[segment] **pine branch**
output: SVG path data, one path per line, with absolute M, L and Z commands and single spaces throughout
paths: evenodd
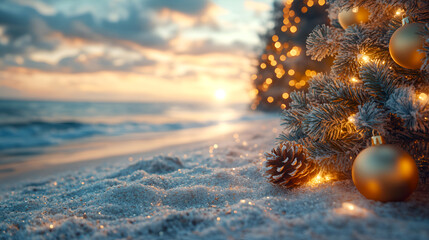
M 344 81 L 334 80 L 327 84 L 325 90 L 326 97 L 329 101 L 334 103 L 343 105 L 348 107 L 354 111 L 356 111 L 358 106 L 365 103 L 370 100 L 370 95 L 364 90 L 360 84 L 354 84 L 349 81 Z
M 338 55 L 334 61 L 334 64 L 332 68 L 333 73 L 341 77 L 346 78 L 357 75 L 359 67 L 358 57 L 362 52 L 360 45 L 364 42 L 367 37 L 367 33 L 365 29 L 360 26 L 353 25 L 347 28 L 344 34 L 340 40 L 340 47 L 338 51 Z
M 362 131 L 366 136 L 368 138 L 371 136 L 372 130 L 377 130 L 381 135 L 386 135 L 386 131 L 385 128 L 388 123 L 389 125 L 389 119 L 383 107 L 374 101 L 370 101 L 358 107 L 358 112 L 354 118 L 355 120 L 355 124 L 358 130 Z
M 341 35 L 341 31 L 339 29 L 332 27 L 322 24 L 324 25 L 319 25 L 311 32 L 306 41 L 307 47 L 307 53 L 306 51 L 307 56 L 311 56 L 311 59 L 314 60 L 320 61 L 329 56 L 333 56 L 337 53 L 337 49 L 338 39 Z
M 352 124 L 346 120 L 350 115 L 352 113 L 350 109 L 344 106 L 339 105 L 327 104 L 323 104 L 319 106 L 312 108 L 310 112 L 306 115 L 303 121 L 303 126 L 304 132 L 308 135 L 312 136 L 313 139 L 322 141 L 331 140 L 341 139 L 346 133 L 355 131 L 353 124 Z
M 362 81 L 367 92 L 377 101 L 381 103 L 386 101 L 393 92 L 399 85 L 400 82 L 398 78 L 393 75 L 392 71 L 390 71 L 388 66 L 379 62 L 372 62 L 362 67 L 362 68 L 359 74 Z
M 291 92 L 290 97 L 292 101 L 291 101 L 290 105 L 292 108 L 303 109 L 308 109 L 309 105 L 308 99 L 306 97 L 304 92 L 302 91 L 293 91 L 295 92 Z
M 321 104 L 325 103 L 329 103 L 329 100 L 324 96 L 326 96 L 325 89 L 328 84 L 332 81 L 330 76 L 328 74 L 320 73 L 308 80 L 309 86 L 307 97 L 308 98 L 310 102 L 315 103 Z
M 429 105 L 427 100 L 423 101 L 417 99 L 415 92 L 415 89 L 411 87 L 405 88 L 399 88 L 395 90 L 386 103 L 386 107 L 390 109 L 388 110 L 400 118 L 404 121 L 404 126 L 410 130 L 417 131 L 428 132 L 429 128 Z
M 302 138 L 306 136 L 305 135 L 304 131 L 303 133 L 302 122 L 305 116 L 306 112 L 305 110 L 291 108 L 289 109 L 284 111 L 282 115 L 282 125 L 287 133 L 285 132 L 282 133 L 279 138 L 280 141 L 297 141 Z

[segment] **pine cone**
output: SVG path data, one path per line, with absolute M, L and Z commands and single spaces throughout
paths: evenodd
M 271 153 L 265 153 L 266 159 L 265 167 L 267 167 L 266 174 L 268 177 L 270 182 L 274 184 L 289 188 L 293 188 L 308 182 L 318 174 L 320 170 L 317 164 L 313 160 L 308 157 L 308 153 L 304 146 L 291 142 L 284 142 L 272 149 Z

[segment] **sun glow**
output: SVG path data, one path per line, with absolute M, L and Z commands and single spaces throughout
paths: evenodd
M 221 101 L 225 99 L 226 97 L 226 93 L 224 89 L 217 89 L 214 94 L 214 95 L 216 99 Z

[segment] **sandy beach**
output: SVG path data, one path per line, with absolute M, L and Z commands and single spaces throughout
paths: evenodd
M 7 239 L 171 239 L 331 239 L 429 239 L 428 185 L 421 184 L 416 192 L 405 202 L 391 203 L 382 203 L 368 200 L 359 194 L 350 180 L 307 185 L 293 190 L 287 190 L 270 185 L 263 175 L 263 153 L 271 149 L 280 128 L 278 119 L 237 124 L 223 133 L 219 131 L 210 138 L 198 139 L 173 146 L 167 144 L 161 148 L 149 150 L 144 153 L 136 153 L 91 161 L 85 160 L 72 164 L 54 166 L 35 179 L 23 179 L 12 184 L 2 184 L 3 191 L 0 202 L 0 214 L 3 220 L 0 224 L 0 239 Z

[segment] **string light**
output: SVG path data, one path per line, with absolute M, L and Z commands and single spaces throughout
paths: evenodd
M 289 94 L 285 92 L 285 93 L 282 94 L 282 98 L 284 99 L 288 99 L 289 98 Z
M 402 9 L 398 9 L 395 14 L 397 16 L 399 16 L 403 14 L 404 12 L 404 10 Z
M 355 83 L 359 82 L 359 80 L 357 78 L 353 77 L 350 79 L 350 82 Z
M 331 180 L 331 177 L 328 175 L 323 176 L 320 174 L 319 173 L 316 177 L 311 180 L 310 180 L 308 184 L 312 186 L 320 184 Z
M 371 60 L 369 56 L 365 54 L 359 54 L 358 56 L 358 60 L 361 64 L 365 64 L 369 62 Z
M 280 38 L 276 35 L 273 35 L 272 38 L 273 42 L 277 42 L 279 39 Z
M 428 99 L 428 95 L 424 93 L 420 93 L 418 96 L 419 100 L 423 101 L 427 101 Z
M 307 7 L 302 7 L 301 10 L 302 13 L 306 13 L 308 11 Z
M 274 72 L 277 78 L 275 79 L 281 79 L 286 73 L 290 76 L 297 76 L 296 70 L 292 69 L 288 70 L 284 69 L 283 62 L 287 60 L 288 57 L 293 57 L 300 56 L 302 48 L 295 46 L 291 46 L 286 42 L 283 43 L 279 41 L 281 35 L 273 34 L 270 40 L 272 40 L 271 45 L 267 45 L 266 50 L 268 51 L 275 52 L 280 55 L 275 57 L 273 54 L 262 54 L 261 58 L 264 62 L 259 65 L 260 69 L 267 69 L 271 70 L 270 66 L 274 67 Z M 297 9 L 291 9 L 293 0 L 286 0 L 283 10 L 283 21 L 284 25 L 281 25 L 281 32 L 287 32 L 288 30 L 293 34 L 298 32 L 298 24 L 303 20 L 298 15 L 296 11 L 300 11 L 303 13 L 308 13 L 308 7 L 311 7 L 316 4 L 322 5 L 326 4 L 326 0 L 307 0 L 305 5 Z M 267 92 L 273 82 L 273 77 L 266 78 L 267 76 L 262 75 L 262 70 L 261 73 L 252 75 L 251 78 L 255 83 L 262 80 L 263 82 L 254 89 L 249 91 L 249 95 L 255 98 L 255 99 L 251 106 L 252 109 L 257 109 L 259 105 L 265 98 L 258 95 L 262 92 Z M 289 80 L 288 82 L 289 86 L 294 87 L 298 89 L 306 85 L 308 78 L 306 77 L 300 80 Z M 286 109 L 287 105 L 278 101 L 274 98 L 276 96 L 268 96 L 264 100 L 269 103 L 274 103 L 276 100 L 276 105 L 280 105 L 281 109 Z M 308 77 L 316 75 L 317 73 L 310 70 L 305 72 Z M 285 92 L 281 94 L 283 99 L 287 99 L 290 97 L 289 93 Z M 284 48 L 286 52 L 282 52 Z M 297 77 L 302 78 L 302 75 Z
M 356 121 L 355 114 L 352 114 L 352 115 L 348 117 L 348 121 L 351 123 L 355 123 Z

